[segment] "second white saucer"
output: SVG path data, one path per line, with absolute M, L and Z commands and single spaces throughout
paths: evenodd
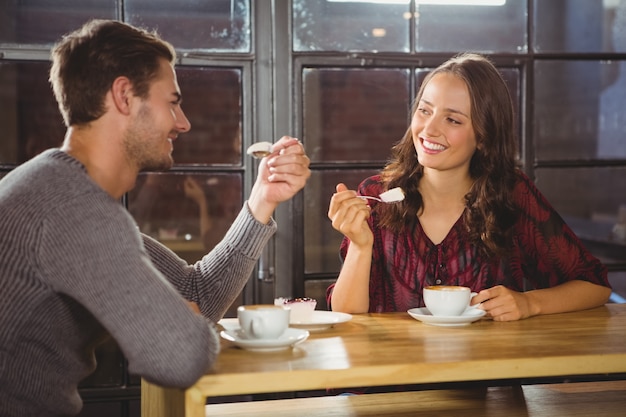
M 476 308 L 467 309 L 461 316 L 433 316 L 425 306 L 421 308 L 414 308 L 407 311 L 409 315 L 417 320 L 430 325 L 449 327 L 464 326 L 478 320 L 486 314 L 486 311 Z
M 294 327 L 311 331 L 319 331 L 327 329 L 337 324 L 346 322 L 352 319 L 352 315 L 345 313 L 328 311 L 316 310 L 312 312 L 310 321 L 290 321 L 290 327 Z
M 250 351 L 267 352 L 283 350 L 302 342 L 308 338 L 310 332 L 300 329 L 288 328 L 283 335 L 276 339 L 249 339 L 244 337 L 239 329 L 227 329 L 221 332 L 220 336 L 226 340 L 233 342 L 237 346 Z
M 352 315 L 345 313 L 320 310 L 314 310 L 310 321 L 302 322 L 294 321 L 290 321 L 290 327 L 315 332 L 325 330 L 330 328 L 337 324 L 344 323 L 352 319 Z M 237 318 L 224 318 L 217 322 L 225 329 L 232 331 L 240 328 Z

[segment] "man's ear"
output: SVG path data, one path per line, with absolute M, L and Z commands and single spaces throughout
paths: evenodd
M 120 76 L 114 80 L 111 88 L 111 92 L 113 103 L 117 110 L 121 113 L 125 115 L 130 115 L 130 109 L 131 101 L 133 94 L 132 85 L 130 81 L 127 77 Z

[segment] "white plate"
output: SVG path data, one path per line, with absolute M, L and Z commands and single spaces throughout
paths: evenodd
M 290 327 L 300 329 L 311 331 L 319 331 L 327 329 L 337 324 L 346 322 L 352 319 L 352 315 L 345 313 L 320 310 L 315 310 L 312 314 L 311 321 L 307 322 L 298 322 L 290 321 Z M 226 330 L 238 330 L 240 327 L 237 318 L 224 318 L 217 322 Z
M 460 316 L 433 316 L 425 306 L 421 308 L 414 308 L 407 311 L 412 317 L 426 324 L 438 326 L 452 327 L 455 326 L 464 326 L 478 320 L 486 314 L 485 311 L 478 308 L 472 308 L 467 310 Z
M 283 350 L 302 342 L 308 338 L 309 332 L 305 330 L 299 329 L 288 328 L 283 335 L 276 339 L 248 339 L 241 335 L 240 329 L 223 330 L 220 334 L 221 337 L 232 342 L 239 347 L 250 351 L 267 352 Z
M 290 321 L 290 327 L 312 331 L 319 331 L 327 329 L 337 324 L 346 322 L 352 319 L 352 315 L 345 313 L 328 311 L 316 310 L 312 314 L 310 322 L 298 322 Z

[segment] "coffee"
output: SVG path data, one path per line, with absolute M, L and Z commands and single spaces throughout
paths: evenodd
M 425 287 L 430 290 L 443 291 L 466 291 L 470 288 L 462 286 L 436 285 L 435 286 L 431 286 Z

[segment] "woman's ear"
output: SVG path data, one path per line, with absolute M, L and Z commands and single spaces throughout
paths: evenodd
M 482 151 L 484 149 L 484 145 L 483 140 L 477 139 L 476 144 L 476 151 Z

